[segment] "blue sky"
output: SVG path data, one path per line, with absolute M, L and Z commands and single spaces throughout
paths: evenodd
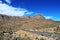
M 0 4 L 2 4 L 3 6 L 5 6 L 5 9 L 6 7 L 9 7 L 6 9 L 7 10 L 9 9 L 9 12 L 7 13 L 7 11 L 6 11 L 6 13 L 5 12 L 3 14 L 6 14 L 7 13 L 7 15 L 12 15 L 12 16 L 23 16 L 23 15 L 28 16 L 29 15 L 30 16 L 30 15 L 35 15 L 35 14 L 39 13 L 44 16 L 46 19 L 50 19 L 50 18 L 54 20 L 59 20 L 60 21 L 60 0 L 1 0 L 2 1 L 2 3 L 0 2 Z M 0 8 L 0 11 L 3 10 Z M 12 9 L 12 12 L 11 12 Z M 0 6 L 1 7 L 1 5 Z M 0 12 L 0 13 L 2 13 Z M 3 3 L 3 4 L 2 4 Z M 5 5 L 4 4 L 5 4 Z M 3 9 L 4 10 L 4 9 Z M 11 12 L 11 13 L 10 12 Z M 9 14 L 8 13 L 9 13 Z

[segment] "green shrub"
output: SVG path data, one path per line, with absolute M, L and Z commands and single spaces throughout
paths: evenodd
M 46 40 L 43 38 L 39 39 L 42 40 Z
M 14 40 L 30 40 L 30 38 L 27 38 L 18 37 L 14 38 Z

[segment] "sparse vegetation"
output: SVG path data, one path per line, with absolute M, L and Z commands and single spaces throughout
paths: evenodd
M 0 19 L 0 40 L 6 40 L 4 39 L 9 40 L 31 40 L 29 37 L 25 38 L 23 38 L 19 36 L 20 37 L 15 37 L 14 35 L 14 38 L 12 34 L 15 32 L 20 30 L 21 29 L 30 29 L 28 30 L 33 29 L 35 30 L 36 28 L 37 30 L 39 29 L 43 29 L 43 33 L 44 32 L 44 28 L 54 28 L 55 27 L 59 24 L 60 24 L 60 22 L 57 22 L 50 20 L 45 19 L 43 16 L 39 15 L 37 15 L 33 17 L 13 17 L 5 15 L 0 15 L 1 19 L 0 17 L 1 21 Z M 57 32 L 55 33 L 60 32 L 60 28 L 56 28 L 58 29 L 53 31 L 55 31 Z M 46 39 L 41 38 L 40 40 L 44 40 Z M 39 40 L 38 38 L 35 39 Z M 3 16 L 5 17 L 2 17 Z M 49 30 L 50 29 L 48 29 L 48 30 Z

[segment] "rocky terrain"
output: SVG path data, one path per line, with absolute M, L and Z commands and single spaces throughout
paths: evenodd
M 25 30 L 33 31 L 42 32 L 55 33 L 59 33 L 60 35 L 60 21 L 55 21 L 51 19 L 47 19 L 41 15 L 39 14 L 34 15 L 36 16 L 9 16 L 0 14 L 0 32 L 6 33 L 10 33 L 10 32 L 14 33 L 17 32 L 17 34 L 23 33 L 18 30 Z M 34 34 L 30 34 L 28 35 L 32 35 Z M 54 38 L 50 39 L 52 40 Z M 29 33 L 28 31 L 27 33 Z M 12 31 L 11 32 L 11 30 L 12 30 Z M 23 31 L 23 32 L 24 32 L 25 31 Z
M 0 14 L 0 26 L 15 26 L 25 29 L 23 28 L 34 29 L 38 29 L 44 27 L 42 28 L 46 27 L 44 28 L 49 27 L 55 27 L 59 25 L 60 23 L 60 22 L 55 21 L 47 19 L 45 19 L 42 15 L 38 14 L 34 16 L 30 16 L 26 17 L 27 16 L 20 16 L 22 17 L 18 16 L 9 16 Z

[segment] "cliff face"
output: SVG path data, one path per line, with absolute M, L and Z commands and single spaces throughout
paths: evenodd
M 56 22 L 52 20 L 45 19 L 42 15 L 38 14 L 34 16 L 24 17 L 26 16 L 19 17 L 21 16 L 13 16 L 1 15 L 0 13 L 0 26 L 7 27 L 12 26 L 10 27 L 15 27 L 17 29 L 21 28 L 24 29 L 38 29 L 42 27 L 42 28 L 47 27 L 54 27 L 60 24 L 60 22 Z

